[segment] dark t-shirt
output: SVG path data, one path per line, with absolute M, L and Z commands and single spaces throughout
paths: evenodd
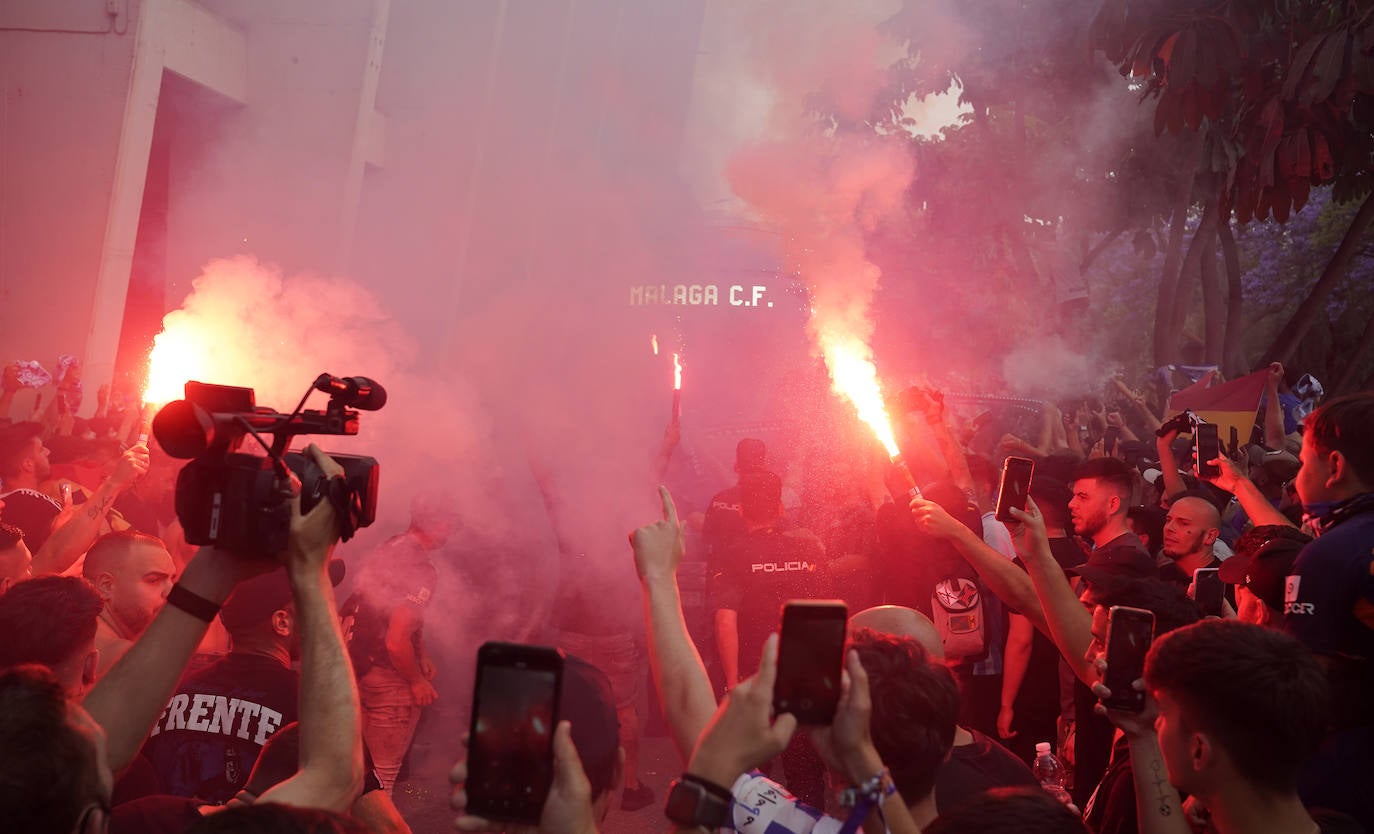
M 279 728 L 298 719 L 298 674 L 275 659 L 260 655 L 232 653 L 201 671 L 183 678 L 144 745 L 143 754 L 153 763 L 165 792 L 178 796 L 196 797 L 215 805 L 228 801 L 244 784 L 266 740 Z
M 751 532 L 708 562 L 710 607 L 712 611 L 727 609 L 737 611 L 739 673 L 742 678 L 756 671 L 764 641 L 779 627 L 781 606 L 791 599 L 825 598 L 830 591 L 823 547 L 815 536 L 805 531 L 778 532 L 772 528 Z
M 358 590 L 345 602 L 340 611 L 345 635 L 357 674 L 361 675 L 374 665 L 392 668 L 390 656 L 385 647 L 385 638 L 392 614 L 399 606 L 407 605 L 422 613 L 432 599 L 437 581 L 437 572 L 426 551 L 409 536 L 403 533 L 387 541 L 372 554 L 358 582 Z M 413 639 L 417 652 L 422 642 L 423 624 L 416 627 Z
M 941 810 L 953 808 L 976 796 L 994 788 L 1027 786 L 1040 787 L 1029 767 L 998 742 L 975 730 L 969 730 L 974 739 L 971 744 L 953 748 L 949 759 L 941 765 L 936 778 L 936 807 Z
M 19 528 L 24 532 L 24 540 L 30 552 L 37 553 L 46 541 L 51 532 L 53 522 L 61 511 L 61 504 L 49 497 L 33 490 L 19 489 L 3 495 L 4 508 L 0 513 L 0 520 Z
M 1370 674 L 1374 671 L 1374 506 L 1333 526 L 1301 549 L 1285 584 L 1284 630 L 1298 638 L 1313 652 L 1331 659 L 1330 668 L 1338 725 L 1368 724 L 1374 719 L 1363 706 L 1374 697 Z M 1374 495 L 1365 497 L 1374 503 Z
M 1034 745 L 1039 742 L 1055 743 L 1057 735 L 1057 719 L 1061 713 L 1067 690 L 1061 692 L 1061 680 L 1066 676 L 1060 671 L 1067 666 L 1054 642 L 1038 629 L 1033 629 L 1030 655 L 1024 677 L 1014 702 L 1014 729 L 1018 729 L 1018 735 L 1008 743 L 1010 747 L 1028 761 L 1033 758 Z M 1063 569 L 1081 564 L 1085 553 L 1071 538 L 1055 538 L 1049 540 L 1050 550 L 1057 564 Z M 1019 557 L 1015 564 L 1022 566 Z
M 703 518 L 702 537 L 708 556 L 721 552 L 748 532 L 741 515 L 741 494 L 739 486 L 733 486 L 719 492 L 712 498 Z
M 1137 834 L 1138 828 L 1135 787 L 1129 747 L 1124 737 L 1112 747 L 1111 761 L 1085 809 L 1085 821 L 1093 834 Z

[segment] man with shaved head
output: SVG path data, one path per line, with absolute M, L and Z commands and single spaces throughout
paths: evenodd
M 1169 559 L 1190 579 L 1199 568 L 1219 567 L 1221 561 L 1212 550 L 1220 534 L 1221 518 L 1214 504 L 1200 497 L 1187 496 L 1175 500 L 1168 509 L 1163 534 L 1163 555 Z
M 955 807 L 974 797 L 996 788 L 1018 786 L 1039 786 L 1028 766 L 999 743 L 983 733 L 956 725 L 953 746 L 950 755 L 937 771 L 935 792 L 936 810 Z M 941 636 L 931 620 L 919 611 L 901 606 L 883 605 L 861 611 L 850 617 L 849 628 L 851 633 L 864 629 L 895 637 L 911 639 L 920 644 L 933 662 L 944 663 L 945 656 Z
M 88 551 L 83 564 L 82 574 L 95 588 L 105 602 L 98 623 L 96 646 L 100 653 L 98 676 L 102 676 L 132 645 L 148 626 L 161 608 L 172 586 L 177 571 L 172 558 L 158 538 L 130 531 L 121 531 L 102 536 Z

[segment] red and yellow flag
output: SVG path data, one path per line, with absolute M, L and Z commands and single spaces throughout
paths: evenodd
M 1265 389 L 1267 369 L 1231 381 L 1209 387 L 1210 375 L 1192 385 L 1173 394 L 1170 400 L 1170 414 L 1190 409 L 1207 422 L 1217 424 L 1222 445 L 1229 444 L 1231 427 L 1235 427 L 1240 444 L 1248 443 Z

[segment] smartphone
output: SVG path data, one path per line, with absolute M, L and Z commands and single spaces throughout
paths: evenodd
M 1223 616 L 1224 582 L 1219 578 L 1219 568 L 1200 568 L 1194 572 L 1194 599 L 1204 616 L 1219 617 Z
M 1107 669 L 1103 682 L 1113 695 L 1101 702 L 1109 709 L 1138 713 L 1144 709 L 1144 693 L 1134 690 L 1133 682 L 1143 676 L 1145 658 L 1152 641 L 1154 629 L 1154 615 L 1150 611 L 1122 606 L 1114 606 L 1109 609 L 1106 655 Z
M 801 725 L 829 725 L 833 721 L 840 695 L 848 615 L 846 603 L 838 600 L 794 600 L 786 603 L 782 611 L 778 664 L 773 703 L 774 713 L 792 713 Z
M 1103 440 L 1103 446 L 1104 454 L 1109 457 L 1116 455 L 1116 448 L 1119 443 L 1121 432 L 1120 427 L 1114 426 L 1110 426 L 1105 429 Z
M 1220 472 L 1219 467 L 1210 463 L 1221 455 L 1220 444 L 1217 425 L 1210 423 L 1200 423 L 1194 429 L 1195 457 L 1199 475 L 1205 478 L 1218 476 Z
M 1014 523 L 1018 521 L 1008 511 L 1013 507 L 1021 510 L 1025 510 L 1034 468 L 1034 461 L 1027 458 L 1010 456 L 1004 461 L 996 506 L 995 518 L 1000 521 Z
M 478 652 L 468 751 L 467 811 L 474 815 L 500 821 L 537 825 L 553 779 L 553 735 L 558 719 L 564 657 L 559 650 L 546 647 L 496 642 L 483 643 Z

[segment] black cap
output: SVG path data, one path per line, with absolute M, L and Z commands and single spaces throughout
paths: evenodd
M 1137 540 L 1129 543 L 1113 544 L 1090 551 L 1086 563 L 1065 571 L 1070 575 L 1078 575 L 1092 584 L 1099 584 L 1105 580 L 1124 578 L 1141 579 L 1158 577 L 1158 567 L 1155 560 L 1142 548 Z
M 1282 611 L 1285 600 L 1285 582 L 1299 553 L 1311 538 L 1295 529 L 1281 525 L 1266 525 L 1249 530 L 1238 542 L 1235 555 L 1223 561 L 1218 571 L 1219 578 L 1228 584 L 1244 586 L 1272 609 Z
M 290 583 L 284 568 L 277 568 L 270 572 L 240 583 L 221 608 L 220 615 L 223 624 L 229 632 L 241 631 L 267 621 L 274 612 L 286 606 L 293 598 Z M 344 562 L 340 559 L 332 559 L 329 563 L 329 573 L 331 584 L 337 586 L 345 574 Z
M 764 441 L 752 438 L 744 438 L 738 442 L 736 450 L 736 471 L 741 473 L 763 469 L 765 465 L 766 449 Z

